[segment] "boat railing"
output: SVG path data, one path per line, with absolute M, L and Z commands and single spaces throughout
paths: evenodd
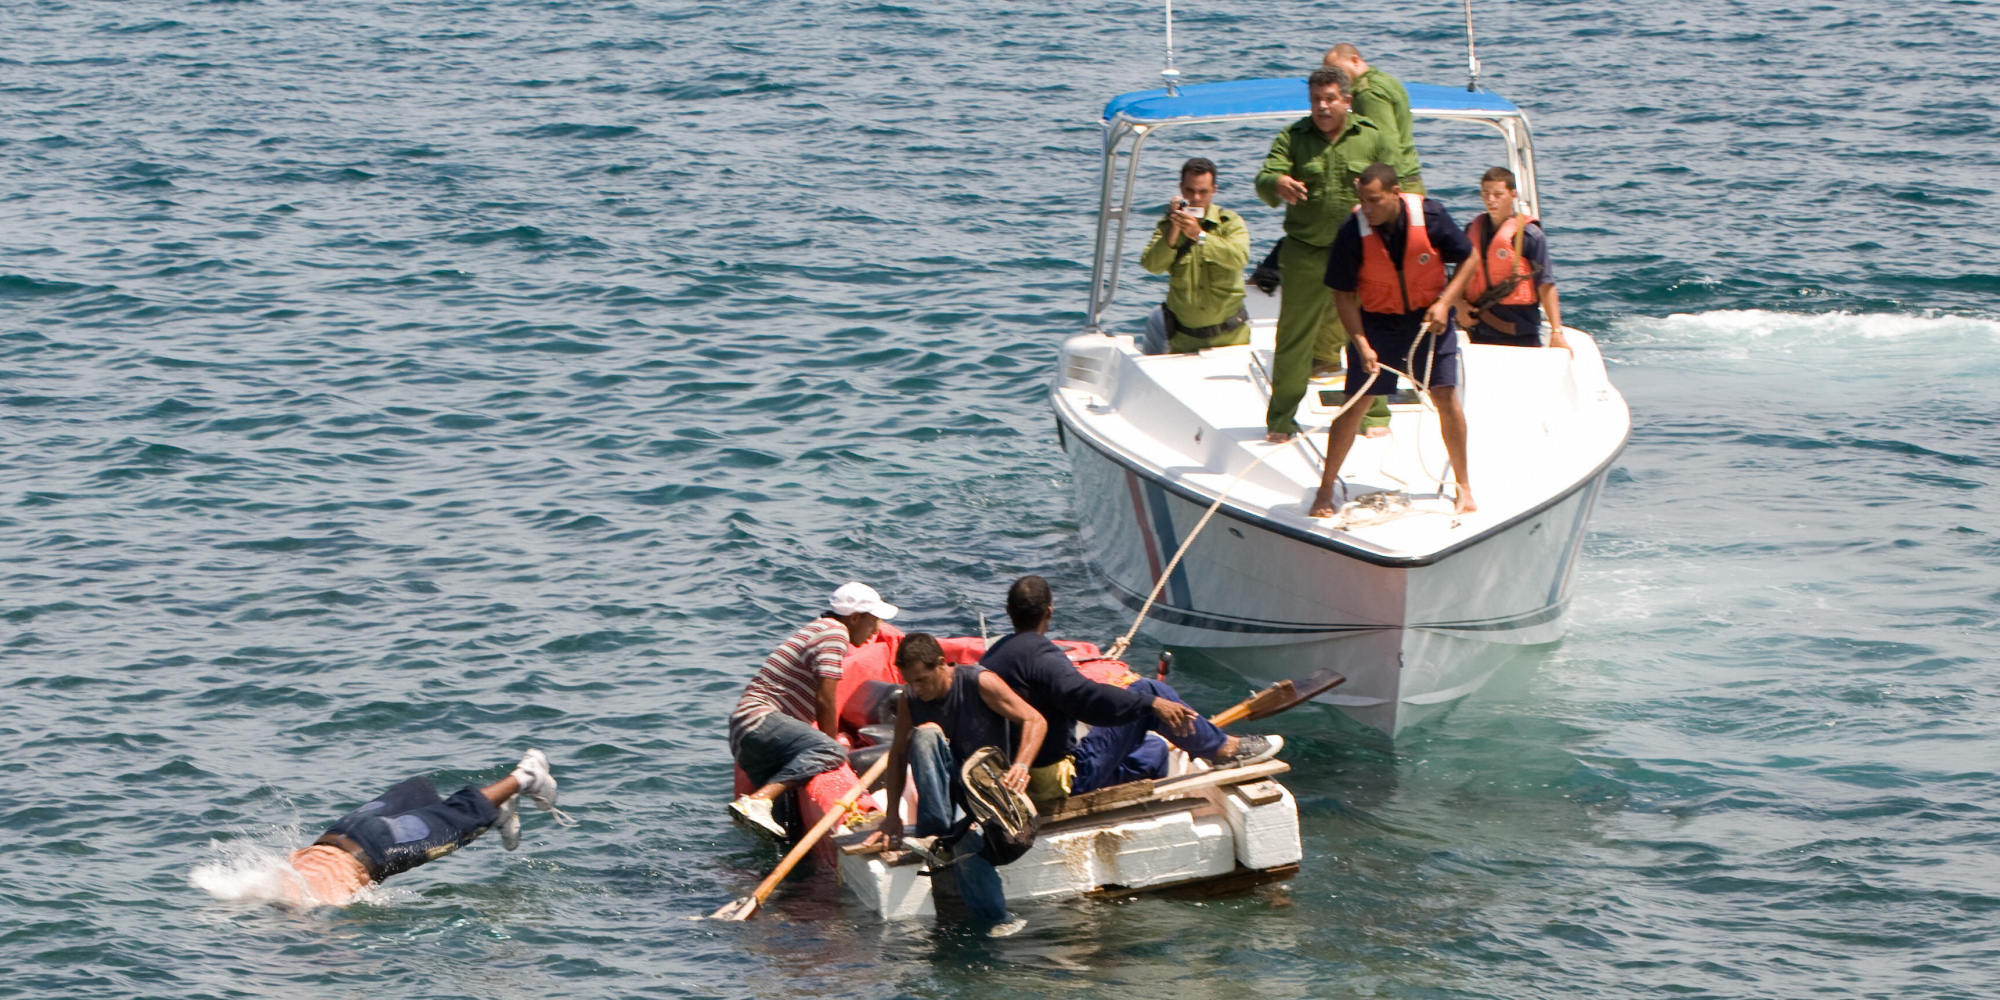
M 1170 95 L 1166 90 L 1136 92 L 1113 99 L 1102 122 L 1103 148 L 1100 194 L 1086 331 L 1103 332 L 1103 317 L 1117 295 L 1142 151 L 1147 140 L 1163 127 L 1205 124 L 1252 124 L 1296 120 L 1307 112 L 1304 80 L 1263 80 L 1187 86 Z M 1539 216 L 1532 138 L 1527 116 L 1519 108 L 1491 93 L 1414 83 L 1409 84 L 1413 117 L 1487 125 L 1500 133 L 1507 147 L 1507 164 L 1516 176 L 1521 211 Z M 1210 95 L 1227 93 L 1227 101 Z

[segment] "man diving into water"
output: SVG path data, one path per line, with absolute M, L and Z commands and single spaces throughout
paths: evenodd
M 281 901 L 300 906 L 345 905 L 364 889 L 457 850 L 497 825 L 507 850 L 515 850 L 521 835 L 516 799 L 523 794 L 565 826 L 575 822 L 556 808 L 557 785 L 550 773 L 545 754 L 531 748 L 507 777 L 481 788 L 469 785 L 441 800 L 427 777 L 417 776 L 402 782 L 337 821 L 311 845 L 293 852 L 280 893 Z

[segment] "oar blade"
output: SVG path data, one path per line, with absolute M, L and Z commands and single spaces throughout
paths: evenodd
M 724 905 L 709 915 L 709 919 L 728 921 L 747 921 L 757 913 L 760 907 L 758 900 L 753 896 L 744 896 Z
M 1281 697 L 1254 699 L 1246 719 L 1251 720 L 1264 718 L 1289 709 L 1305 702 L 1345 682 L 1348 678 L 1334 670 L 1326 669 L 1300 681 L 1285 686 Z

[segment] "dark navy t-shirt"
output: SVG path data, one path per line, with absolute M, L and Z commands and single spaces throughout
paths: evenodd
M 1342 225 L 1330 249 L 1324 283 L 1335 291 L 1352 292 L 1357 289 L 1362 258 L 1361 215 L 1357 212 Z M 1425 198 L 1422 203 L 1430 243 L 1446 264 L 1458 265 L 1470 255 L 1471 247 L 1465 235 L 1437 199 Z M 1423 309 L 1404 314 L 1381 314 L 1362 310 L 1362 318 L 1366 332 L 1413 336 L 1422 324 Z M 1384 226 L 1375 227 L 1391 260 L 1400 264 L 1406 247 L 1408 226 L 1405 211 L 1399 211 L 1395 219 Z
M 1545 234 L 1538 223 L 1528 223 L 1522 230 L 1521 254 L 1529 263 L 1534 272 L 1533 284 L 1537 292 L 1544 286 L 1556 285 L 1557 281 L 1547 250 Z M 1515 338 L 1539 339 L 1541 316 L 1538 302 L 1525 305 L 1494 305 L 1486 312 L 1515 326 Z M 1477 218 L 1468 227 L 1468 240 L 1474 228 L 1483 228 L 1490 225 L 1490 218 L 1481 223 Z M 1487 328 L 1489 332 L 1498 335 L 1497 331 Z
M 935 723 L 945 732 L 954 758 L 962 763 L 983 747 L 994 746 L 1011 754 L 1008 720 L 987 706 L 979 691 L 979 677 L 985 670 L 976 664 L 961 664 L 953 667 L 953 682 L 944 695 L 934 701 L 925 701 L 909 690 L 907 703 L 913 724 Z

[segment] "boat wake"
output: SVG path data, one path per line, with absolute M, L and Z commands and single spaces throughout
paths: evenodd
M 1655 341 L 1683 345 L 1766 345 L 1766 349 L 1815 348 L 1873 341 L 1965 341 L 1967 345 L 2000 343 L 2000 320 L 1940 313 L 1808 312 L 1793 313 L 1759 309 L 1744 309 L 1672 314 L 1655 318 L 1632 317 L 1613 321 L 1617 346 L 1641 346 Z

